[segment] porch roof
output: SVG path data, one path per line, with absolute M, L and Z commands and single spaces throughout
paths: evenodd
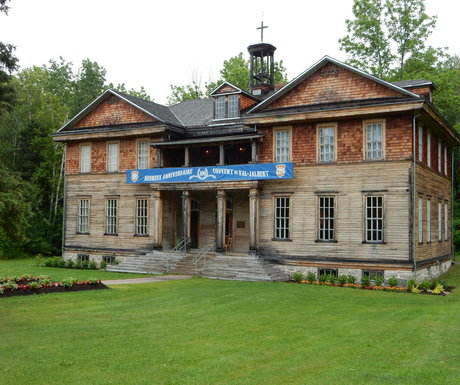
M 163 142 L 159 142 L 151 143 L 151 146 L 157 147 L 161 147 L 182 145 L 197 144 L 204 143 L 213 144 L 222 142 L 247 140 L 260 138 L 264 136 L 261 134 L 252 134 L 250 135 L 235 135 L 231 136 L 211 137 L 202 138 L 194 139 L 186 139 L 174 141 Z

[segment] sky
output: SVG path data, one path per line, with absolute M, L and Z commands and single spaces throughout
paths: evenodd
M 347 57 L 339 50 L 338 39 L 345 34 L 345 19 L 351 16 L 352 0 L 330 0 L 326 1 L 310 0 L 297 1 L 247 0 L 215 1 L 139 0 L 122 1 L 116 0 L 12 0 L 9 16 L 0 16 L 0 40 L 16 45 L 21 68 L 48 63 L 49 59 L 61 56 L 75 64 L 86 58 L 96 61 L 107 69 L 107 80 L 114 83 L 125 83 L 128 88 L 138 88 L 143 85 L 156 102 L 165 103 L 170 92 L 170 84 L 188 83 L 193 80 L 203 83 L 215 80 L 224 60 L 241 52 L 247 56 L 247 46 L 260 41 L 260 34 L 256 29 L 262 18 L 269 27 L 264 33 L 264 41 L 276 45 L 275 59 L 283 60 L 290 79 L 303 71 L 326 54 L 343 61 Z M 437 29 L 428 42 L 434 46 L 449 47 L 451 53 L 460 54 L 460 43 L 458 26 L 459 0 L 426 0 L 428 14 L 438 15 Z

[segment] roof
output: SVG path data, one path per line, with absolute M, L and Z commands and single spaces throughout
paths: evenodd
M 248 113 L 259 110 L 261 107 L 265 107 L 285 94 L 326 64 L 331 63 L 367 78 L 396 91 L 415 98 L 421 98 L 416 94 L 411 92 L 401 87 L 378 78 L 374 76 L 340 61 L 328 56 L 324 56 L 323 58 L 296 77 L 270 96 L 249 110 Z
M 205 99 L 198 99 L 185 101 L 171 106 L 169 108 L 180 121 L 182 125 L 187 126 L 200 126 L 208 124 L 213 118 L 213 100 L 209 98 Z
M 152 146 L 157 147 L 161 147 L 175 145 L 179 145 L 192 144 L 220 142 L 234 141 L 247 140 L 259 138 L 264 136 L 261 134 L 253 134 L 249 135 L 238 135 L 215 137 L 209 137 L 194 139 L 188 139 L 172 141 L 164 142 L 159 142 L 151 143 Z
M 391 83 L 395 85 L 404 88 L 409 88 L 416 87 L 429 86 L 434 87 L 434 83 L 432 81 L 424 79 L 418 79 L 416 80 L 406 80 L 393 82 Z

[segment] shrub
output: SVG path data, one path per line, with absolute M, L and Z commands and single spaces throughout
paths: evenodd
M 443 293 L 444 291 L 444 286 L 442 284 L 438 283 L 437 283 L 435 287 L 431 290 L 431 293 L 435 294 L 439 294 L 438 295 Z
M 327 281 L 327 275 L 323 274 L 321 274 L 320 276 L 319 274 L 318 280 L 319 282 L 323 283 Z
M 340 285 L 343 285 L 347 283 L 347 276 L 345 275 L 342 275 L 338 276 L 337 280 Z
M 108 264 L 104 261 L 101 261 L 100 265 L 100 269 L 106 269 L 107 265 Z
M 3 287 L 5 289 L 17 289 L 18 287 L 18 285 L 13 281 L 9 281 L 5 283 L 4 282 Z
M 327 282 L 329 282 L 331 284 L 335 284 L 336 280 L 337 282 L 337 277 L 334 275 L 331 274 L 327 275 Z
M 52 267 L 53 261 L 53 259 L 52 258 L 48 258 L 44 260 L 43 265 L 43 266 L 48 267 Z
M 431 290 L 432 284 L 430 281 L 424 280 L 424 281 L 420 283 L 419 288 L 424 291 L 426 291 Z
M 65 264 L 66 268 L 73 268 L 75 264 L 73 260 L 70 259 L 66 261 Z
M 363 276 L 361 280 L 361 283 L 362 287 L 369 287 L 371 283 L 369 277 L 367 277 Z
M 81 262 L 81 268 L 84 269 L 88 269 L 89 267 L 89 263 L 88 261 L 85 261 Z
M 313 272 L 309 272 L 306 277 L 306 280 L 311 283 L 315 281 L 316 279 L 316 274 Z
M 42 285 L 38 282 L 31 282 L 30 284 L 29 282 L 29 287 L 32 289 L 37 289 L 41 288 Z
M 374 282 L 375 282 L 375 286 L 380 287 L 383 285 L 384 281 L 385 280 L 381 277 L 377 277 Z
M 415 280 L 409 280 L 407 283 L 407 287 L 408 291 L 412 291 L 413 288 L 417 287 L 417 284 Z
M 78 260 L 77 260 L 74 265 L 75 268 L 80 269 L 82 268 L 82 262 Z
M 302 273 L 300 272 L 294 272 L 292 275 L 292 280 L 298 283 L 300 283 L 303 279 L 304 277 Z
M 355 284 L 356 282 L 356 278 L 352 275 L 348 275 L 347 278 L 347 283 L 351 284 Z
M 97 268 L 97 263 L 93 260 L 92 259 L 89 263 L 88 268 L 94 270 L 98 269 Z
M 56 265 L 58 267 L 62 268 L 66 267 L 66 261 L 62 258 L 57 258 Z
M 398 285 L 398 280 L 397 278 L 393 276 L 394 277 L 390 277 L 387 281 L 387 282 L 390 287 L 394 287 Z

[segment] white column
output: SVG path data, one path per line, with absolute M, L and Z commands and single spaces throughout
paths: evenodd
M 224 251 L 225 231 L 225 223 L 226 201 L 226 195 L 224 190 L 217 190 L 217 223 L 216 246 L 216 251 Z
M 258 219 L 259 211 L 259 194 L 258 189 L 250 189 L 249 194 L 249 230 L 250 240 L 249 247 L 250 251 L 257 251 L 257 237 L 259 218 Z
M 152 227 L 153 249 L 162 249 L 163 225 L 163 204 L 161 195 L 161 191 L 153 191 L 152 196 Z
M 191 202 L 190 195 L 189 191 L 183 191 L 182 194 L 182 205 L 183 213 L 182 211 L 183 221 L 183 231 L 184 237 L 186 240 L 186 244 L 187 246 L 190 242 L 191 238 L 190 229 L 190 218 Z

